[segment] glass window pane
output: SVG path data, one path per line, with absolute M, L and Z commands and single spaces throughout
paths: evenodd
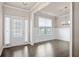
M 24 26 L 25 24 L 23 19 L 20 20 L 19 18 L 14 18 L 12 21 L 11 26 L 12 24 L 11 29 L 12 33 L 11 31 L 12 35 L 12 39 L 14 39 L 17 40 L 15 39 L 19 40 L 24 39 Z
M 52 28 L 46 28 L 46 34 L 52 34 Z
M 38 21 L 39 27 L 52 27 L 52 20 L 50 18 L 40 17 L 39 16 Z
M 39 29 L 39 33 L 43 35 L 45 34 L 45 29 L 46 28 L 42 27 L 40 28 Z
M 50 19 L 46 19 L 45 22 L 45 26 L 48 27 L 52 27 L 52 20 Z
M 41 34 L 48 35 L 46 34 L 51 34 L 52 32 L 52 19 L 45 17 L 41 17 L 41 15 L 38 19 L 38 23 L 40 28 L 38 29 L 40 30 L 39 33 Z
M 38 20 L 39 27 L 45 27 L 45 18 L 41 17 L 39 17 Z
M 25 20 L 25 42 L 28 42 L 28 20 Z
M 9 44 L 10 42 L 10 17 L 5 17 L 4 22 L 5 25 L 3 26 L 5 27 L 4 32 L 5 34 L 4 35 L 5 37 L 4 44 Z

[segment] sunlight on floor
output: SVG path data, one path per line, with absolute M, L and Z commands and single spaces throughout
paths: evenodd
M 47 45 L 41 45 L 37 47 L 36 54 L 37 58 L 39 55 L 39 57 L 43 56 L 41 57 L 48 56 L 52 56 L 53 55 L 54 57 L 53 53 L 54 49 L 53 51 L 52 46 L 50 43 L 45 44 Z

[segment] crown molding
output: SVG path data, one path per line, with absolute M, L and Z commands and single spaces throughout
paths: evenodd
M 41 11 L 42 13 L 47 14 L 51 16 L 58 16 L 56 14 L 44 11 Z
M 43 3 L 40 2 L 34 6 L 31 10 L 31 12 L 33 12 L 34 13 L 39 11 L 44 8 L 50 4 L 50 2 L 41 2 Z
M 37 2 L 32 8 L 28 10 L 29 9 L 25 9 L 12 6 L 2 3 L 0 4 L 3 5 L 5 7 L 7 7 L 15 9 L 22 11 L 29 12 L 36 12 L 47 6 L 49 3 L 45 2 L 40 3 L 42 2 Z
M 2 5 L 5 7 L 7 7 L 15 9 L 22 11 L 29 12 L 29 10 L 16 7 L 4 4 Z
M 40 2 L 38 2 L 34 5 L 35 6 L 31 8 L 30 12 L 32 12 L 36 7 L 40 5 Z
M 38 1 L 32 8 L 28 10 L 29 9 L 25 9 L 12 6 L 4 4 L 5 3 L 0 3 L 3 4 L 4 7 L 7 7 L 19 10 L 27 12 L 30 12 L 37 7 L 40 3 Z

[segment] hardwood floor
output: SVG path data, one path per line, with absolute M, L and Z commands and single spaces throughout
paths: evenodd
M 2 56 L 3 57 L 68 57 L 69 55 L 69 42 L 65 41 L 57 40 L 54 40 L 45 42 L 39 43 L 37 43 L 32 46 L 31 45 L 21 46 L 10 48 L 4 49 Z

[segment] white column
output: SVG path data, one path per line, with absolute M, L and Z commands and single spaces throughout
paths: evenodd
M 28 20 L 25 20 L 25 42 L 26 42 L 30 41 L 28 39 L 28 30 L 29 26 L 28 28 L 29 25 Z

